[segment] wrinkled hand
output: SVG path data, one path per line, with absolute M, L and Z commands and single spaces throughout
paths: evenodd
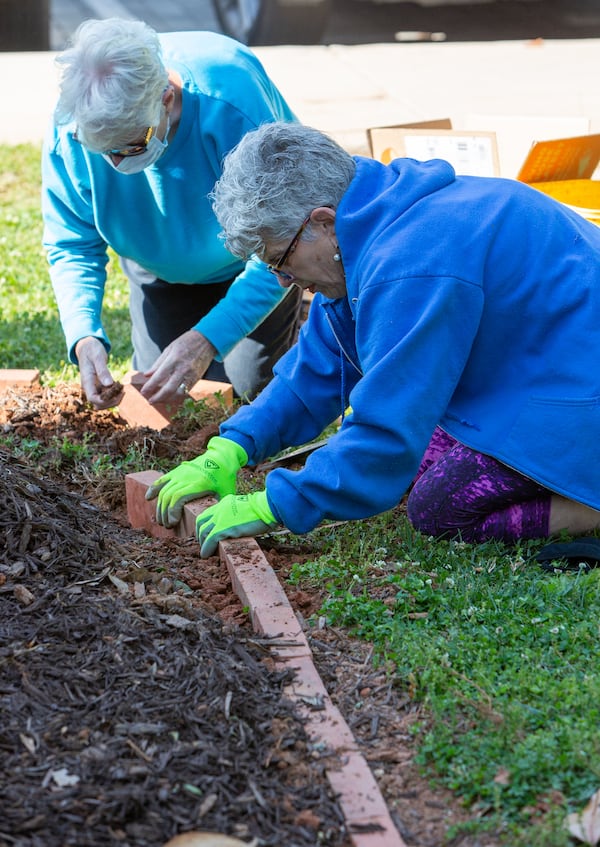
M 156 511 L 157 523 L 170 528 L 177 524 L 182 516 L 183 507 L 186 503 L 212 493 L 216 494 L 219 498 L 235 493 L 237 472 L 249 460 L 246 451 L 234 441 L 218 436 L 209 439 L 206 452 L 192 461 L 184 462 L 168 473 L 162 476 L 147 489 L 145 500 L 151 500 L 158 496 Z
M 229 495 L 200 514 L 196 520 L 196 535 L 201 547 L 200 553 L 203 558 L 211 556 L 215 551 L 220 541 L 226 538 L 234 538 L 261 535 L 279 524 L 268 505 L 266 490 L 246 495 Z
M 192 329 L 184 333 L 169 344 L 163 351 L 145 375 L 150 377 L 141 390 L 142 395 L 151 403 L 167 403 L 183 397 L 179 386 L 184 385 L 189 389 L 203 376 L 213 360 L 217 352 L 216 348 L 197 330 Z
M 105 346 L 99 339 L 90 336 L 79 340 L 76 345 L 75 350 L 79 366 L 81 385 L 88 401 L 98 409 L 109 408 L 118 404 L 119 397 L 114 392 L 102 391 L 116 384 L 107 366 L 108 356 Z

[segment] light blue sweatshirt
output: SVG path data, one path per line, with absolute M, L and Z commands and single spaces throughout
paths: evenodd
M 439 160 L 422 163 L 400 158 L 388 166 L 357 157 L 357 172 L 337 210 L 335 227 L 346 273 L 347 297 L 331 301 L 317 294 L 297 345 L 278 362 L 274 379 L 252 404 L 242 409 L 221 427 L 221 434 L 242 444 L 253 464 L 287 447 L 314 439 L 349 404 L 352 410 L 337 433 L 309 457 L 303 470 L 275 469 L 267 476 L 267 496 L 275 516 L 294 532 L 307 532 L 325 518 L 360 519 L 395 506 L 410 486 L 436 424 L 463 443 L 496 458 L 557 493 L 600 510 L 600 228 L 535 189 L 511 180 L 456 176 L 450 164 Z
M 44 145 L 42 158 L 44 237 L 52 280 L 71 361 L 76 362 L 74 346 L 81 337 L 96 336 L 110 349 L 110 343 L 102 326 L 101 311 L 106 278 L 107 244 L 119 255 L 133 259 L 159 278 L 172 283 L 209 284 L 237 277 L 225 297 L 195 326 L 216 348 L 221 359 L 278 305 L 285 293 L 263 263 L 254 258 L 244 264 L 227 252 L 218 236 L 220 229 L 207 196 L 220 176 L 223 157 L 249 131 L 266 122 L 296 119 L 252 52 L 229 38 L 209 32 L 180 32 L 160 35 L 165 66 L 178 72 L 183 80 L 181 119 L 174 138 L 157 163 L 138 174 L 119 174 L 100 154 L 90 152 L 73 139 L 74 125 L 50 126 Z

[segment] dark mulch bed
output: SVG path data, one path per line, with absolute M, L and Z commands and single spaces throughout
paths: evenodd
M 0 451 L 0 729 L 2 818 L 0 822 L 0 844 L 39 847 L 98 845 L 159 846 L 176 833 L 197 829 L 230 833 L 266 845 L 347 844 L 342 816 L 328 789 L 321 762 L 312 758 L 303 725 L 281 692 L 290 675 L 269 671 L 263 660 L 266 648 L 251 635 L 210 615 L 171 592 L 171 609 L 161 579 L 148 578 L 151 542 L 141 544 L 137 533 L 110 524 L 106 514 Z M 124 579 L 144 553 L 137 600 Z

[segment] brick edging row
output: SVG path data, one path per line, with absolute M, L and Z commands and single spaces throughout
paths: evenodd
M 343 812 L 353 847 L 406 847 L 393 822 L 375 779 L 347 723 L 331 699 L 314 664 L 310 646 L 277 576 L 254 539 L 241 539 L 220 542 L 219 553 L 229 572 L 234 592 L 248 609 L 254 631 L 275 640 L 270 652 L 275 667 L 281 669 L 293 668 L 296 672 L 294 679 L 285 689 L 285 693 L 298 705 L 306 722 L 306 730 L 312 742 L 320 744 L 329 752 L 334 754 L 339 766 L 326 768 L 326 776 Z M 161 475 L 155 470 L 126 475 L 126 489 L 128 518 L 132 527 L 142 529 L 156 537 L 190 537 L 194 535 L 195 519 L 214 500 L 205 498 L 185 506 L 183 519 L 176 529 L 166 529 L 155 522 L 155 504 L 145 500 L 146 489 Z

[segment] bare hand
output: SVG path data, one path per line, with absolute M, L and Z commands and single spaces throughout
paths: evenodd
M 150 377 L 141 390 L 142 395 L 151 403 L 164 403 L 178 399 L 203 376 L 217 353 L 216 348 L 197 330 L 192 329 L 184 333 L 168 345 L 145 375 Z
M 107 366 L 108 355 L 103 343 L 99 339 L 92 337 L 85 337 L 77 342 L 75 350 L 79 365 L 81 386 L 89 402 L 99 409 L 109 408 L 118 404 L 119 394 L 112 390 L 106 390 L 117 386 Z

